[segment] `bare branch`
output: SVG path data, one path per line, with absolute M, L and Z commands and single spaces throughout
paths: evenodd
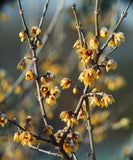
M 44 5 L 44 6 L 41 19 L 40 20 L 39 27 L 41 30 L 45 16 L 48 6 L 49 2 L 49 0 L 47 0 Z
M 98 40 L 99 38 L 99 26 L 98 21 L 99 7 L 99 0 L 96 0 L 94 12 L 95 18 L 95 35 Z
M 30 149 L 32 149 L 46 154 L 58 157 L 61 157 L 61 155 L 57 153 L 52 153 L 54 152 L 44 150 L 39 148 L 40 147 L 30 146 Z
M 113 33 L 117 30 L 120 25 L 125 17 L 127 16 L 128 12 L 128 10 L 132 2 L 132 0 L 130 0 L 128 5 L 126 9 L 123 11 L 122 10 L 121 16 L 118 22 L 114 28 L 111 34 L 107 40 L 103 45 L 101 48 L 102 51 L 107 47 L 108 43 L 112 38 L 113 37 Z

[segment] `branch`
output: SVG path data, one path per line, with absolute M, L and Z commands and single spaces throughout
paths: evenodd
M 26 26 L 26 22 L 24 16 L 22 7 L 21 2 L 21 0 L 18 0 L 18 5 L 21 18 L 24 30 L 25 30 L 28 41 L 29 47 L 32 48 L 33 47 L 31 41 L 30 42 L 30 37 L 27 25 Z
M 12 124 L 18 127 L 20 130 L 25 131 L 27 130 L 23 127 L 18 123 L 17 123 L 16 119 L 11 119 L 5 114 L 2 115 Z M 36 135 L 30 132 L 29 133 L 38 140 L 42 140 L 43 141 L 51 144 L 54 145 L 53 142 L 48 139 L 46 139 L 42 137 Z
M 82 48 L 83 46 L 82 39 L 80 27 L 77 15 L 76 9 L 76 5 L 74 4 L 73 3 L 72 8 L 76 22 L 76 26 L 78 33 L 80 44 Z
M 85 100 L 86 105 L 87 117 L 87 129 L 89 134 L 89 138 L 91 151 L 92 160 L 96 160 L 95 152 L 94 145 L 93 135 L 92 130 L 93 128 L 91 123 L 90 110 L 89 105 L 88 98 L 86 95 Z M 84 93 L 83 91 L 84 95 L 88 93 L 87 92 L 89 88 L 89 86 L 86 86 L 84 89 Z
M 48 7 L 49 1 L 49 0 L 47 0 L 44 5 L 44 6 L 41 19 L 40 20 L 39 27 L 41 30 L 43 23 L 46 13 Z
M 130 0 L 127 7 L 123 12 L 122 10 L 121 16 L 118 22 L 114 28 L 111 34 L 107 40 L 103 45 L 101 48 L 102 51 L 107 47 L 108 43 L 112 38 L 113 37 L 113 33 L 117 30 L 120 25 L 125 17 L 127 16 L 128 12 L 128 10 L 132 2 L 132 0 Z
M 99 40 L 99 26 L 98 21 L 99 7 L 99 0 L 96 0 L 94 12 L 95 18 L 95 35 L 98 40 Z
M 54 153 L 50 151 L 46 151 L 42 149 L 38 148 L 40 147 L 30 146 L 30 149 L 32 149 L 46 154 L 54 156 L 61 157 L 61 155 L 57 153 Z

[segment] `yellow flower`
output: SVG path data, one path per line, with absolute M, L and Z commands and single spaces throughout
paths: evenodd
M 40 91 L 41 91 L 45 98 L 46 97 L 51 93 L 47 93 L 50 92 L 49 88 L 44 85 L 41 85 Z
M 14 137 L 14 141 L 15 141 L 19 142 L 20 140 L 20 136 L 21 134 L 18 130 L 16 133 L 15 131 Z
M 61 111 L 60 117 L 62 121 L 66 122 L 68 127 L 72 126 L 70 127 L 72 127 L 74 123 L 77 124 L 78 124 L 78 122 L 76 118 L 76 115 L 71 111 L 63 111 L 62 113 Z
M 66 89 L 70 88 L 73 82 L 70 78 L 65 78 L 60 81 L 62 82 L 60 82 L 62 87 L 64 88 L 62 89 Z
M 32 136 L 29 132 L 25 131 L 24 130 L 22 134 L 21 132 L 20 139 L 21 143 L 25 146 L 26 145 L 32 146 L 30 145 L 35 144 L 36 140 L 35 137 Z
M 36 42 L 37 47 L 43 46 L 41 45 L 43 44 L 41 40 L 37 40 L 37 44 Z
M 115 47 L 115 43 L 114 38 L 113 36 L 112 38 L 108 43 L 108 47 L 110 47 L 114 48 Z
M 58 87 L 56 86 L 50 89 L 50 95 L 52 95 L 56 97 L 57 99 L 60 95 L 60 91 Z
M 78 92 L 78 88 L 76 87 L 74 87 L 73 90 L 73 94 L 76 94 Z
M 55 96 L 51 95 L 47 97 L 46 98 L 46 103 L 51 105 L 56 104 L 56 100 Z
M 102 73 L 100 69 L 97 69 L 96 72 L 96 77 L 97 79 L 101 79 L 103 77 Z
M 108 38 L 109 34 L 109 32 L 107 28 L 103 27 L 100 31 L 100 37 L 104 38 Z
M 25 37 L 26 37 L 26 35 L 25 31 L 21 31 L 19 34 L 19 36 L 20 38 Z
M 104 105 L 106 107 L 108 107 L 108 105 L 114 103 L 115 101 L 113 97 L 111 96 L 113 95 L 109 95 L 105 93 L 103 93 L 103 96 L 101 100 L 100 101 L 101 106 L 103 109 Z
M 40 77 L 40 81 L 43 83 L 47 83 L 52 82 L 57 80 L 57 75 L 56 74 L 49 71 L 48 71 Z
M 36 26 L 33 26 L 31 29 L 30 33 L 32 34 L 30 35 L 38 36 L 42 33 L 41 29 Z
M 95 37 L 91 39 L 90 42 L 90 48 L 93 49 L 97 49 L 99 46 L 99 42 L 97 38 Z
M 22 37 L 21 40 L 21 42 L 23 42 L 28 38 L 26 37 Z
M 93 96 L 89 97 L 89 106 L 91 107 L 100 106 L 100 103 L 97 96 L 96 95 L 95 93 Z
M 86 120 L 87 116 L 86 118 L 86 106 L 84 105 L 83 104 L 78 114 L 77 119 L 77 120 L 82 119 Z
M 57 99 L 60 95 L 60 91 L 57 86 L 54 87 L 50 89 L 47 87 L 43 85 L 42 85 L 40 89 L 40 90 L 42 93 L 44 97 L 45 99 L 46 97 L 46 103 L 51 105 L 56 104 L 56 97 Z
M 4 126 L 8 121 L 6 117 L 2 114 L 0 114 L 0 126 L 1 124 L 3 128 Z
M 25 79 L 28 80 L 35 79 L 35 76 L 33 72 L 31 71 L 33 70 L 28 70 L 25 75 Z
M 82 139 L 81 135 L 77 132 L 73 132 L 75 133 L 69 133 L 64 141 L 63 145 L 63 149 L 64 149 L 66 153 L 71 154 L 72 152 L 76 152 L 76 151 L 78 148 L 79 147 L 78 142 L 80 142 Z
M 91 87 L 91 83 L 95 80 L 96 74 L 95 70 L 92 68 L 90 67 L 85 70 L 86 71 L 81 72 L 80 77 L 79 75 L 79 80 L 84 83 L 85 86 L 90 85 Z
M 39 27 L 36 31 L 36 36 L 39 36 L 42 32 L 40 28 Z
M 47 126 L 43 126 L 43 128 L 42 132 L 48 134 L 48 135 L 52 135 L 53 133 L 53 127 L 49 125 Z
M 126 155 L 130 155 L 131 151 L 131 147 L 127 145 L 123 148 L 124 155 L 125 154 Z
M 77 50 L 78 55 L 79 53 L 79 58 L 81 58 L 81 62 L 85 63 L 83 64 L 88 64 L 91 58 L 92 59 L 93 59 L 94 51 L 91 49 L 87 49 L 83 47 Z
M 57 143 L 59 143 L 63 135 L 63 130 L 58 130 L 54 135 L 54 136 L 56 139 Z
M 119 33 L 115 33 L 114 36 L 115 45 L 118 46 L 122 43 L 120 42 L 124 42 L 125 38 L 123 33 L 121 32 L 117 32 Z
M 109 59 L 106 64 L 106 70 L 107 72 L 112 69 L 115 70 L 117 68 L 117 64 L 114 60 L 110 59 Z
M 80 42 L 79 40 L 78 40 L 74 43 L 73 48 L 77 47 L 75 48 L 80 48 L 81 47 Z
M 121 32 L 117 32 L 119 33 L 114 33 L 112 38 L 108 44 L 108 46 L 111 46 L 112 48 L 116 46 L 118 46 L 122 43 L 120 42 L 124 42 L 125 38 L 124 34 Z
M 30 34 L 32 35 L 36 35 L 36 32 L 38 28 L 37 26 L 33 26 L 31 29 Z

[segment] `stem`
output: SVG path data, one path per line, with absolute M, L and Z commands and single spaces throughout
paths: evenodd
M 78 19 L 76 9 L 76 5 L 74 4 L 73 3 L 72 8 L 76 22 L 76 26 L 78 33 L 80 43 L 81 47 L 83 47 L 82 36 L 81 35 L 81 31 Z
M 92 160 L 96 160 L 95 152 L 94 145 L 93 134 L 92 130 L 93 128 L 91 122 L 90 110 L 89 106 L 88 97 L 86 97 L 85 100 L 86 105 L 87 117 L 87 129 L 89 134 L 89 138 L 91 151 Z M 89 89 L 89 86 L 86 86 L 84 89 L 84 95 L 87 94 L 87 90 Z
M 36 50 L 35 49 L 33 50 L 32 48 L 32 55 L 34 60 L 35 58 L 34 65 L 34 72 L 37 78 L 35 81 L 36 83 L 36 87 L 38 96 L 38 100 L 39 102 L 42 115 L 44 123 L 47 127 L 48 124 L 47 121 L 47 117 L 45 112 L 44 105 L 42 97 L 40 90 L 40 79 L 38 79 L 39 75 L 38 66 L 38 59 L 36 55 Z
M 50 151 L 46 151 L 42 149 L 38 148 L 40 147 L 30 146 L 30 149 L 32 149 L 46 154 L 55 156 L 60 157 L 61 157 L 61 155 L 57 153 L 54 153 Z
M 94 12 L 95 18 L 95 35 L 98 40 L 99 40 L 99 26 L 98 21 L 99 7 L 99 0 L 96 0 Z
M 24 16 L 22 7 L 21 2 L 22 1 L 18 0 L 18 5 L 21 18 L 24 30 L 25 30 L 28 41 L 29 47 L 32 48 L 33 48 L 33 46 L 30 40 L 30 37 L 27 25 L 26 26 L 26 22 Z
M 111 34 L 107 40 L 103 45 L 101 48 L 102 51 L 107 47 L 108 43 L 112 38 L 113 37 L 113 33 L 117 30 L 120 25 L 125 17 L 127 16 L 128 12 L 128 10 L 133 0 L 130 0 L 127 7 L 123 12 L 122 10 L 121 16 L 118 22 L 114 28 Z
M 44 6 L 41 19 L 40 20 L 39 27 L 41 30 L 43 23 L 46 13 L 48 7 L 49 1 L 49 0 L 47 0 L 44 5 Z
M 95 152 L 94 145 L 93 134 L 92 129 L 93 131 L 93 127 L 91 123 L 90 109 L 88 109 L 89 105 L 88 100 L 88 98 L 85 98 L 86 105 L 87 117 L 87 129 L 89 134 L 89 138 L 91 151 L 92 160 L 96 160 Z
M 44 123 L 47 127 L 47 124 L 48 126 L 47 119 L 44 107 L 43 101 L 41 97 L 43 96 L 41 96 L 40 87 L 40 80 L 38 79 L 39 75 L 38 66 L 38 62 L 37 62 L 38 60 L 36 55 L 36 51 L 35 47 L 36 48 L 34 44 L 34 47 L 32 43 L 31 43 L 29 34 L 27 26 L 25 21 L 23 12 L 22 7 L 20 0 L 18 0 L 18 4 L 19 8 L 22 21 L 23 25 L 24 28 L 27 34 L 29 45 L 29 46 L 31 50 L 34 61 L 33 60 L 34 67 L 34 71 L 37 78 L 35 81 L 36 83 L 36 87 L 38 96 L 38 100 L 39 102 L 42 115 Z

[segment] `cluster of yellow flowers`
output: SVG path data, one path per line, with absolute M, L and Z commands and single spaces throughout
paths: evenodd
M 6 117 L 4 116 L 5 115 L 0 113 L 0 126 L 1 124 L 3 128 L 4 126 L 8 121 Z
M 36 143 L 36 138 L 31 135 L 28 131 L 22 131 L 24 132 L 17 131 L 14 135 L 14 141 L 21 142 L 24 146 L 27 145 L 31 146 L 32 145 Z
M 65 78 L 61 80 L 60 85 L 63 89 L 68 89 L 73 85 L 73 81 L 69 78 Z M 76 94 L 78 92 L 78 88 L 79 87 L 75 86 L 73 88 L 73 94 Z
M 38 37 L 40 35 L 41 35 L 42 32 L 40 28 L 36 26 L 33 26 L 31 29 L 30 34 L 31 32 L 31 35 Z M 36 44 L 38 48 L 39 47 L 42 46 L 42 41 L 39 39 L 38 39 Z M 33 39 L 35 38 L 31 37 L 31 41 L 35 40 Z
M 37 37 L 40 35 L 41 35 L 42 32 L 40 28 L 36 26 L 33 26 L 31 29 L 30 34 Z M 21 37 L 21 42 L 24 42 L 27 38 L 26 31 L 21 31 L 19 34 L 20 39 Z M 37 42 L 36 44 L 38 48 L 39 47 L 42 45 L 42 42 L 38 37 Z M 30 37 L 30 41 L 34 41 L 34 37 Z
M 89 97 L 89 105 L 90 107 L 99 106 L 101 105 L 102 109 L 105 105 L 105 107 L 109 107 L 107 106 L 109 105 L 115 102 L 115 101 L 112 95 L 109 95 L 105 93 L 103 93 L 102 98 L 99 100 L 97 95 L 95 93 L 93 96 Z
M 21 42 L 23 42 L 27 39 L 26 34 L 26 32 L 25 31 L 21 31 L 19 34 L 19 36 L 21 40 Z
M 70 133 L 68 133 L 66 138 L 65 139 L 63 144 L 63 148 L 66 153 L 71 154 L 72 152 L 76 152 L 76 151 L 78 148 L 79 147 L 78 142 L 80 142 L 82 139 L 81 135 L 79 134 L 81 133 L 74 131 L 76 132 Z M 56 139 L 57 143 L 59 143 L 64 133 L 64 130 L 58 130 L 56 134 L 54 135 Z
M 113 48 L 116 46 L 118 46 L 122 43 L 120 42 L 124 42 L 125 38 L 124 34 L 121 32 L 117 32 L 119 33 L 114 33 L 112 39 L 109 41 L 108 46 L 109 46 Z
M 62 89 L 66 89 L 70 88 L 73 82 L 70 78 L 65 78 L 60 81 L 62 82 L 60 82 L 62 87 L 64 88 Z
M 81 60 L 81 62 L 85 63 L 83 64 L 88 64 L 89 63 L 91 59 L 93 59 L 94 54 L 94 50 L 92 49 L 86 49 L 83 47 L 79 49 L 78 48 L 77 52 L 79 56 L 79 57 Z M 77 43 L 77 42 L 76 41 L 76 43 Z
M 117 63 L 112 59 L 107 59 L 106 68 L 106 70 L 107 72 L 112 69 L 115 70 L 117 67 Z
M 60 95 L 60 91 L 58 87 L 56 86 L 52 88 L 48 88 L 47 86 L 43 85 L 42 84 L 40 90 L 46 100 L 46 103 L 51 105 L 56 104 L 56 100 Z
M 90 67 L 89 66 L 86 70 L 80 73 L 79 80 L 84 83 L 85 87 L 86 86 L 90 85 L 91 87 L 91 83 L 95 80 L 96 75 L 96 71 L 92 68 Z

